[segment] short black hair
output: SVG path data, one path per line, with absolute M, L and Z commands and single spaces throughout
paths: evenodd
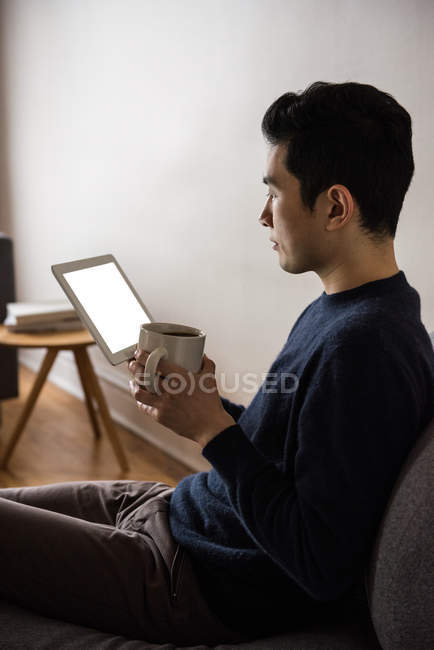
M 304 205 L 313 210 L 318 195 L 335 183 L 345 185 L 358 203 L 360 215 L 360 228 L 373 240 L 382 241 L 387 237 L 394 238 L 400 211 L 414 172 L 414 163 L 411 144 L 412 128 L 410 115 L 391 95 L 370 85 L 353 82 L 335 83 L 317 81 L 298 93 L 288 92 L 279 97 L 267 110 L 262 121 L 262 133 L 270 145 L 287 144 L 286 169 L 300 181 L 300 194 Z

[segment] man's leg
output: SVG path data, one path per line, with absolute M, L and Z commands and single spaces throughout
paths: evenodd
M 238 635 L 220 623 L 209 610 L 201 595 L 187 555 L 172 539 L 168 522 L 168 509 L 172 488 L 162 483 L 133 481 L 77 481 L 42 486 L 0 489 L 0 596 L 46 615 L 113 633 L 157 643 L 215 643 L 238 640 Z
M 0 596 L 43 614 L 117 634 L 152 640 L 157 631 L 146 603 L 146 592 L 157 602 L 165 598 L 167 578 L 161 556 L 155 544 L 139 532 L 124 525 L 131 513 L 131 501 L 117 481 L 111 497 L 109 481 L 98 484 L 74 482 L 69 484 L 55 484 L 30 488 L 8 488 L 0 490 Z M 119 527 L 107 522 L 115 522 L 119 514 Z M 106 522 L 91 522 L 92 517 Z M 56 508 L 63 509 L 65 513 L 55 512 Z M 145 487 L 150 488 L 155 484 L 145 483 Z
M 35 486 L 0 488 L 0 498 L 5 498 L 17 502 L 79 518 L 91 522 L 115 525 L 132 510 L 141 503 L 160 493 L 163 487 L 169 489 L 168 485 L 160 482 L 124 480 L 96 480 L 94 481 L 74 481 L 53 483 Z

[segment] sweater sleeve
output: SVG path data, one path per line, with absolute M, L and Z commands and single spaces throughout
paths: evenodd
M 226 398 L 220 397 L 223 406 L 226 411 L 233 417 L 236 422 L 239 418 L 246 408 L 242 405 L 232 402 Z
M 202 453 L 223 479 L 233 508 L 250 537 L 271 559 L 314 599 L 328 601 L 340 597 L 359 576 L 367 557 L 388 498 L 401 466 L 418 432 L 419 407 L 412 373 L 385 351 L 374 354 L 368 345 L 354 345 L 346 349 L 336 348 L 309 382 L 296 419 L 297 449 L 295 459 L 283 473 L 255 447 L 238 424 L 229 427 L 215 437 L 203 448 Z M 270 429 L 269 436 L 279 434 Z

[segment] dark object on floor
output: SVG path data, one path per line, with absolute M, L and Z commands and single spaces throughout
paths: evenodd
M 0 232 L 0 323 L 2 323 L 6 317 L 6 304 L 9 302 L 15 302 L 15 282 L 13 256 L 13 246 L 11 238 Z M 7 399 L 18 397 L 18 355 L 16 349 L 11 349 L 0 346 L 0 402 Z

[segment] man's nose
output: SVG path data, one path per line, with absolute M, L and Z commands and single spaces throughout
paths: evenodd
M 265 227 L 272 227 L 272 213 L 269 205 L 270 201 L 268 200 L 258 220 Z

